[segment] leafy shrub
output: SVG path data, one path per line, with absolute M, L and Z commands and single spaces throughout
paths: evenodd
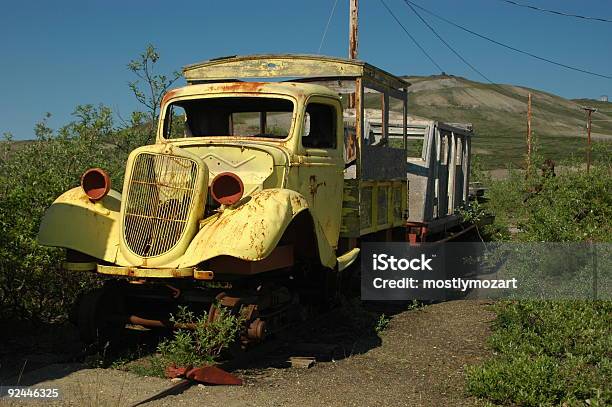
M 120 177 L 123 171 L 119 155 L 110 153 L 105 142 L 112 132 L 113 125 L 110 110 L 102 106 L 96 107 L 89 105 L 78 107 L 75 111 L 76 120 L 60 129 L 56 134 L 42 121 L 36 128 L 37 140 L 17 148 L 8 140 L 2 143 L 0 159 L 0 319 L 16 318 L 33 319 L 51 322 L 64 316 L 67 308 L 80 289 L 91 286 L 92 280 L 88 275 L 64 272 L 61 268 L 63 250 L 38 246 L 36 239 L 40 222 L 44 212 L 61 193 L 78 185 L 80 176 L 87 168 L 98 166 L 106 169 L 112 174 L 115 185 L 121 185 Z
M 498 303 L 495 308 L 497 315 L 489 342 L 498 356 L 477 367 L 468 369 L 468 391 L 472 394 L 501 404 L 530 406 L 553 405 L 610 405 L 612 401 L 612 390 L 609 385 L 609 379 L 612 375 L 612 361 L 610 351 L 612 347 L 612 337 L 609 330 L 612 325 L 612 301 L 593 302 L 585 301 L 521 301 Z
M 244 319 L 239 316 L 231 314 L 229 310 L 219 306 L 218 316 L 212 321 L 208 323 L 208 314 L 204 313 L 198 317 L 192 312 L 182 307 L 171 320 L 176 323 L 196 323 L 196 330 L 177 329 L 172 338 L 162 341 L 157 348 L 164 366 L 173 364 L 177 366 L 199 366 L 213 363 L 220 356 L 221 352 L 229 347 L 236 339 L 242 328 Z
M 48 114 L 35 128 L 36 140 L 16 143 L 8 134 L 0 144 L 0 320 L 19 319 L 52 322 L 66 318 L 69 307 L 79 291 L 94 287 L 99 279 L 89 274 L 64 272 L 61 268 L 63 250 L 38 246 L 36 238 L 43 213 L 60 194 L 78 185 L 80 177 L 85 170 L 92 167 L 100 167 L 110 172 L 113 188 L 121 191 L 127 155 L 135 148 L 153 140 L 159 103 L 163 94 L 178 77 L 176 72 L 170 77 L 154 74 L 154 65 L 160 57 L 151 45 L 137 58 L 127 66 L 142 81 L 130 83 L 130 88 L 136 97 L 150 111 L 132 113 L 130 120 L 119 125 L 114 122 L 112 110 L 105 106 L 82 105 L 75 108 L 73 121 L 55 131 L 47 125 Z
M 391 321 L 391 319 L 383 313 L 384 314 L 381 314 L 376 322 L 374 329 L 377 334 L 381 334 L 383 332 L 388 328 Z
M 484 207 L 487 211 L 495 214 L 495 224 L 490 227 L 491 235 L 497 240 L 508 240 L 512 237 L 507 233 L 508 227 L 516 227 L 519 232 L 515 237 L 521 241 L 559 242 L 602 241 L 609 240 L 612 235 L 612 171 L 609 165 L 600 164 L 592 167 L 589 173 L 579 167 L 572 167 L 553 177 L 535 175 L 525 178 L 523 174 L 511 171 L 509 176 L 506 180 L 491 181 L 487 193 L 488 201 Z
M 489 341 L 496 355 L 483 364 L 468 369 L 467 390 L 473 395 L 504 405 L 539 406 L 559 405 L 568 406 L 600 406 L 612 404 L 612 390 L 608 382 L 612 374 L 612 336 L 609 331 L 612 324 L 612 301 L 536 301 L 499 302 L 495 307 L 497 315 Z M 584 167 L 569 163 L 555 176 L 533 172 L 527 175 L 511 171 L 508 179 L 490 182 L 485 209 L 496 214 L 495 224 L 489 227 L 489 235 L 498 240 L 515 240 L 523 242 L 609 242 L 612 235 L 612 174 L 609 154 L 603 154 L 598 150 L 589 174 Z M 548 246 L 535 244 L 524 248 L 530 251 L 525 257 L 526 274 L 538 275 L 534 285 L 544 285 L 542 270 L 546 269 L 553 273 L 565 273 L 570 270 L 577 275 L 565 276 L 561 281 L 568 282 L 570 277 L 580 279 L 580 267 L 569 267 L 565 256 L 545 256 Z M 579 265 L 590 252 L 585 249 L 584 253 L 571 252 L 574 261 Z M 549 263 L 529 266 L 531 260 L 546 259 Z M 516 232 L 513 236 L 508 233 L 508 227 L 514 227 Z M 604 144 L 597 149 L 610 148 Z M 560 276 L 551 276 L 557 281 Z
M 609 240 L 612 235 L 612 176 L 608 168 L 598 166 L 591 169 L 590 173 L 580 170 L 574 170 L 560 176 L 541 179 L 541 190 L 525 201 L 526 216 L 520 224 L 524 232 L 522 239 L 528 241 L 551 241 L 562 242 L 592 240 L 597 241 Z

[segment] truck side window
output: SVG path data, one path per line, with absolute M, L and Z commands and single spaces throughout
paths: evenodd
M 187 123 L 187 114 L 184 108 L 175 104 L 170 107 L 169 113 L 166 117 L 166 120 L 164 124 L 166 128 L 165 133 L 168 138 L 178 138 L 191 137 L 191 133 L 189 127 Z
M 333 106 L 320 103 L 310 103 L 306 109 L 305 126 L 302 138 L 302 145 L 307 148 L 334 149 L 337 147 L 336 127 L 336 111 Z

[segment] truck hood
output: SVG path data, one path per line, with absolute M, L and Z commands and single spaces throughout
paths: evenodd
M 193 145 L 182 145 L 181 147 L 202 158 L 209 170 L 209 182 L 213 180 L 216 175 L 223 172 L 231 172 L 239 176 L 244 184 L 246 195 L 260 188 L 266 180 L 273 182 L 266 187 L 280 187 L 279 181 L 267 180 L 274 174 L 287 165 L 289 161 L 289 153 L 284 148 L 266 144 L 244 141 L 232 141 L 234 142 L 212 143 Z

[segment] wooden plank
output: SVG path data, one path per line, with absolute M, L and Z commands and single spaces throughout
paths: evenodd
M 354 97 L 355 105 L 355 126 L 357 138 L 357 160 L 356 177 L 359 178 L 362 173 L 362 157 L 364 133 L 365 118 L 364 117 L 364 103 L 363 84 L 361 78 L 357 78 L 355 81 L 355 99 Z
M 183 67 L 183 74 L 188 82 L 202 80 L 240 78 L 268 78 L 275 77 L 279 78 L 296 77 L 357 77 L 363 75 L 363 63 L 344 59 L 299 55 L 255 55 L 251 56 L 235 57 L 207 61 Z
M 296 80 L 292 80 L 292 82 L 296 82 L 314 84 L 324 86 L 340 94 L 350 94 L 355 92 L 355 82 L 353 79 L 339 78 L 333 78 L 328 77 L 322 78 L 316 78 L 300 78 Z M 378 91 L 369 88 L 365 88 L 363 93 L 379 93 Z
M 407 169 L 407 165 L 405 153 L 403 149 L 375 146 L 363 146 L 361 159 L 362 163 L 361 178 L 365 180 L 385 180 L 402 179 L 406 177 Z
M 289 362 L 290 363 L 292 368 L 301 368 L 306 369 L 311 367 L 315 365 L 316 361 L 316 358 L 312 357 L 301 357 L 293 356 L 295 357 L 290 357 Z
M 366 78 L 377 85 L 392 88 L 392 90 L 405 89 L 411 84 L 406 81 L 381 69 L 361 61 L 340 58 L 326 57 L 311 55 L 287 54 L 271 54 L 265 55 L 236 56 L 211 60 L 185 66 L 182 71 L 185 78 L 189 83 L 201 81 L 247 78 L 294 78 L 325 77 Z
M 314 358 L 318 361 L 331 361 L 337 354 L 340 350 L 338 344 L 318 343 L 296 343 L 291 345 L 291 351 L 294 352 L 297 356 Z
M 405 179 L 389 181 L 362 181 L 360 189 L 360 223 L 361 227 L 360 236 L 380 231 L 389 230 L 393 227 L 405 225 L 405 218 L 404 214 L 407 207 L 407 201 L 406 197 L 407 191 Z M 399 192 L 395 196 L 394 189 Z
M 361 235 L 370 231 L 373 230 L 374 226 L 372 212 L 373 214 L 373 203 L 375 198 L 374 193 L 374 185 L 372 184 L 362 183 L 359 189 L 359 199 L 360 197 L 359 206 L 360 234 Z
M 372 89 L 378 92 L 382 93 L 386 93 L 393 98 L 400 99 L 404 98 L 406 94 L 405 91 L 399 89 L 403 89 L 405 88 L 396 82 L 390 82 L 387 80 L 382 81 L 366 75 L 364 79 L 364 89 Z
M 400 181 L 394 181 L 392 186 L 393 194 L 391 207 L 392 213 L 391 215 L 392 221 L 391 220 L 393 226 L 400 226 L 404 225 L 405 221 L 405 214 L 408 202 L 407 197 L 407 181 L 402 180 Z
M 340 237 L 358 237 L 360 229 L 359 206 L 359 181 L 356 179 L 349 179 L 344 181 L 343 193 L 342 218 L 340 229 Z
M 392 217 L 390 216 L 392 212 L 391 189 L 391 182 L 381 182 L 377 184 L 377 220 L 376 218 L 377 229 L 382 230 L 386 229 L 391 227 L 392 223 Z
M 385 140 L 383 144 L 388 145 L 389 127 L 389 96 L 388 92 L 384 92 L 382 99 L 382 124 L 381 128 L 382 132 L 382 135 Z

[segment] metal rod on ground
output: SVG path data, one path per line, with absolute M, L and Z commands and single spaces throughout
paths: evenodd
M 527 167 L 526 169 L 527 177 L 530 173 L 531 162 L 532 144 L 532 129 L 531 125 L 532 111 L 532 95 L 530 92 L 528 95 L 528 100 L 527 123 Z
M 591 161 L 591 127 L 592 121 L 591 119 L 593 111 L 594 112 L 598 110 L 592 107 L 583 107 L 583 109 L 587 114 L 587 173 L 591 172 L 590 171 Z

